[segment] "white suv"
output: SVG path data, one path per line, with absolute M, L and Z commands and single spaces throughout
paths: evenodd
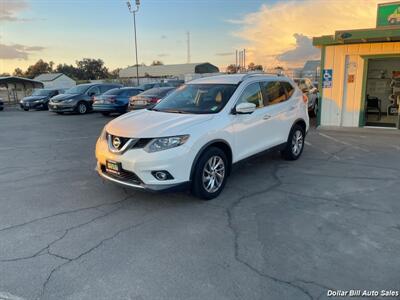
M 233 164 L 267 149 L 278 148 L 286 160 L 297 160 L 303 151 L 305 135 L 309 127 L 309 119 L 307 111 L 307 99 L 292 80 L 285 77 L 260 74 L 236 74 L 203 78 L 192 81 L 180 87 L 152 108 L 140 110 L 125 114 L 109 122 L 103 129 L 96 146 L 97 171 L 103 178 L 129 187 L 152 190 L 164 190 L 188 185 L 195 196 L 205 199 L 211 199 L 217 197 L 223 189 Z

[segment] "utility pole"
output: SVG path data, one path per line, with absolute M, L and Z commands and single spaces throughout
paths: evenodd
M 190 63 L 191 61 L 190 45 L 190 33 L 188 30 L 187 35 L 187 63 Z
M 136 24 L 136 13 L 138 12 L 140 4 L 140 0 L 135 0 L 136 9 L 132 9 L 132 7 L 130 1 L 128 1 L 126 2 L 130 13 L 132 13 L 133 17 L 134 25 L 134 31 L 135 47 L 136 65 L 136 73 L 137 85 L 139 85 L 139 71 L 138 58 L 137 43 Z

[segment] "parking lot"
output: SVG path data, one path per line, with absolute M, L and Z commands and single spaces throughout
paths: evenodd
M 396 130 L 358 129 L 352 131 L 310 130 L 303 156 L 296 162 L 283 161 L 277 153 L 264 154 L 240 164 L 233 172 L 222 195 L 209 202 L 199 200 L 186 193 L 149 193 L 126 189 L 102 180 L 95 172 L 94 146 L 103 125 L 111 119 L 98 114 L 78 115 L 57 115 L 43 111 L 25 112 L 9 109 L 0 114 L 0 299 L 298 299 L 325 299 L 328 289 L 400 290 L 400 284 L 400 136 Z

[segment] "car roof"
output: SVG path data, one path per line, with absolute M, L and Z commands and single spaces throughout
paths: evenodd
M 193 80 L 187 83 L 194 84 L 238 84 L 243 81 L 248 79 L 257 77 L 262 78 L 286 78 L 286 77 L 275 75 L 277 74 L 255 73 L 240 73 L 242 74 L 217 75 L 215 76 L 205 77 Z

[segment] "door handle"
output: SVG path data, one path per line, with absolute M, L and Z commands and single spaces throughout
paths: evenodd
M 267 114 L 263 116 L 263 119 L 266 120 L 270 119 L 272 116 L 268 114 Z

